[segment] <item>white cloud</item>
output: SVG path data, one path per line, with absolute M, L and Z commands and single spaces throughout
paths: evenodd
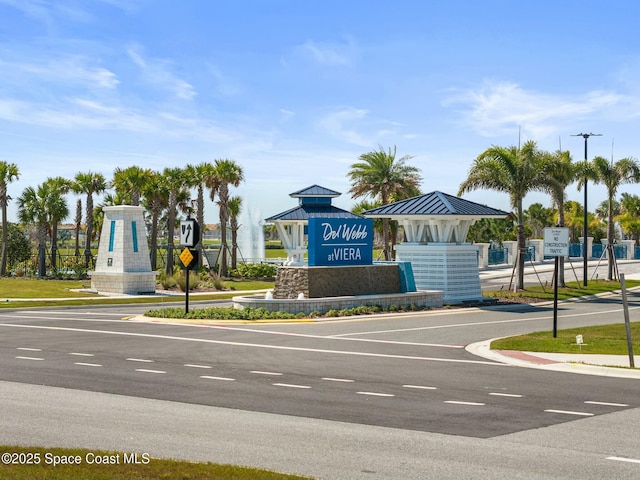
M 172 92 L 178 98 L 184 100 L 191 100 L 198 94 L 193 85 L 184 80 L 177 77 L 172 71 L 172 64 L 169 60 L 149 58 L 145 58 L 140 50 L 141 46 L 135 45 L 127 48 L 127 53 L 132 60 L 140 69 L 144 79 L 147 83 Z
M 296 52 L 306 58 L 310 59 L 319 64 L 325 66 L 350 66 L 354 60 L 356 52 L 356 48 L 354 42 L 348 38 L 346 43 L 322 43 L 311 40 L 307 40 L 304 44 L 300 45 L 295 48 Z
M 464 105 L 460 112 L 462 121 L 483 136 L 492 137 L 510 133 L 520 126 L 530 134 L 537 138 L 557 133 L 562 126 L 568 124 L 574 125 L 578 122 L 594 115 L 612 115 L 612 110 L 621 108 L 629 99 L 623 95 L 610 91 L 593 91 L 583 95 L 567 96 L 548 94 L 525 90 L 515 83 L 505 82 L 491 83 L 487 82 L 480 88 L 457 92 L 443 101 L 444 106 Z
M 318 127 L 331 135 L 349 143 L 361 146 L 370 146 L 372 141 L 355 130 L 353 124 L 361 120 L 365 119 L 368 113 L 367 110 L 347 107 L 327 114 L 316 123 Z

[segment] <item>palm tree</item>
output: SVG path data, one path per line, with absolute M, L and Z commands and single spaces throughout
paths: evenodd
M 611 158 L 611 162 L 602 157 L 597 156 L 587 165 L 587 175 L 589 179 L 596 183 L 606 185 L 608 196 L 608 215 L 607 242 L 608 246 L 612 246 L 615 237 L 614 222 L 614 218 L 615 196 L 620 185 L 628 183 L 636 183 L 640 182 L 640 164 L 634 159 L 629 157 L 621 159 L 615 162 Z M 615 259 L 611 249 L 608 258 L 608 271 L 607 280 L 613 280 L 613 267 Z M 578 185 L 581 187 L 583 182 Z
M 86 233 L 86 238 L 84 256 L 85 254 L 85 266 L 89 268 L 92 256 L 91 247 L 91 240 L 93 235 L 94 223 L 94 215 L 93 194 L 103 193 L 107 188 L 107 182 L 105 178 L 102 174 L 89 171 L 85 173 L 77 173 L 75 177 L 75 181 L 72 187 L 74 192 L 84 194 L 87 196 L 85 204 L 86 214 L 85 213 Z
M 243 169 L 236 163 L 233 160 L 225 159 L 214 161 L 214 171 L 212 175 L 206 179 L 205 184 L 210 190 L 210 197 L 213 202 L 216 193 L 218 196 L 219 215 L 221 232 L 221 245 L 220 268 L 219 276 L 223 277 L 227 277 L 227 253 L 228 249 L 227 242 L 227 223 L 229 219 L 228 205 L 229 201 L 229 186 L 238 187 L 244 179 Z
M 157 264 L 158 223 L 163 210 L 168 207 L 169 192 L 163 180 L 162 175 L 158 172 L 152 172 L 147 182 L 142 191 L 143 199 L 143 204 L 150 213 L 151 217 L 151 244 L 150 249 L 151 269 L 156 271 Z
M 631 236 L 635 241 L 636 246 L 640 238 L 640 198 L 638 195 L 626 193 L 622 193 L 620 202 L 621 210 L 620 215 L 616 217 L 616 221 L 618 221 L 626 234 Z
M 467 179 L 460 185 L 458 195 L 477 189 L 489 189 L 504 192 L 509 195 L 512 207 L 516 209 L 518 222 L 518 289 L 524 289 L 524 265 L 525 253 L 524 218 L 523 200 L 527 193 L 533 190 L 541 189 L 542 183 L 542 155 L 534 141 L 527 141 L 521 148 L 513 146 L 505 147 L 492 146 L 475 159 L 469 171 Z
M 232 243 L 231 252 L 231 268 L 233 269 L 237 268 L 237 262 L 238 244 L 237 240 L 239 227 L 238 218 L 242 209 L 242 198 L 238 196 L 234 196 L 229 199 L 228 205 L 229 219 L 230 217 L 231 238 Z
M 211 163 L 203 162 L 195 166 L 188 164 L 185 168 L 188 180 L 188 186 L 197 188 L 197 205 L 196 220 L 200 227 L 201 234 L 201 238 L 196 247 L 200 253 L 198 257 L 198 267 L 202 266 L 203 259 L 202 250 L 203 250 L 202 237 L 205 228 L 204 217 L 204 197 L 205 181 L 214 174 L 214 167 Z
M 144 169 L 138 166 L 132 166 L 124 169 L 117 167 L 114 172 L 114 176 L 112 184 L 116 192 L 116 198 L 121 199 L 123 203 L 135 206 L 139 206 L 141 193 L 151 173 L 151 169 Z
M 76 204 L 75 227 L 74 226 L 75 234 L 75 256 L 78 257 L 79 255 L 79 236 L 82 224 L 82 200 L 78 199 Z
M 68 206 L 64 196 L 70 189 L 72 182 L 62 177 L 55 177 L 53 178 L 48 178 L 45 183 L 49 192 L 47 207 L 48 222 L 51 229 L 51 267 L 54 272 L 57 267 L 57 238 L 58 224 L 68 216 L 69 212 Z
M 167 228 L 168 234 L 167 257 L 165 268 L 166 275 L 172 275 L 174 266 L 173 251 L 174 247 L 173 243 L 176 219 L 176 209 L 178 205 L 178 197 L 180 192 L 184 190 L 187 185 L 187 178 L 184 170 L 180 168 L 177 167 L 173 168 L 166 168 L 163 170 L 162 179 L 164 186 L 168 192 L 168 211 Z
M 542 177 L 542 189 L 551 195 L 552 201 L 558 212 L 558 226 L 565 227 L 565 212 L 566 188 L 577 180 L 583 172 L 583 164 L 573 164 L 570 152 L 558 150 L 552 154 L 545 156 Z M 558 286 L 564 288 L 566 285 L 564 271 L 565 258 L 560 256 L 559 263 Z
M 0 161 L 0 207 L 2 211 L 2 241 L 1 248 L 0 271 L 0 276 L 5 276 L 6 274 L 8 247 L 8 231 L 7 208 L 8 202 L 10 199 L 7 192 L 7 185 L 15 180 L 19 178 L 20 173 L 18 168 L 15 164 L 4 161 Z
M 36 225 L 36 235 L 38 246 L 38 275 L 41 279 L 45 274 L 45 251 L 46 237 L 48 229 L 48 206 L 50 191 L 45 182 L 36 188 L 30 186 L 26 188 L 17 200 L 18 204 L 18 218 L 21 223 L 25 225 Z
M 359 161 L 351 165 L 348 175 L 352 186 L 350 192 L 353 198 L 370 197 L 384 205 L 401 198 L 407 198 L 407 192 L 419 192 L 419 185 L 422 179 L 418 168 L 406 164 L 406 162 L 414 157 L 407 155 L 396 160 L 396 146 L 386 151 L 380 146 L 378 151 L 373 151 L 360 155 Z M 383 248 L 385 260 L 391 260 L 389 229 L 389 218 L 383 218 Z

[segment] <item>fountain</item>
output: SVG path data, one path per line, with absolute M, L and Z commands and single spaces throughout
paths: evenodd
M 259 263 L 265 259 L 265 248 L 263 228 L 260 211 L 256 208 L 244 208 L 240 215 L 240 226 L 238 230 L 238 245 L 240 258 L 247 263 Z

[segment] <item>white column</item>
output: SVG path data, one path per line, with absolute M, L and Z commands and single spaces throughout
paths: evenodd
M 622 240 L 622 245 L 626 246 L 627 252 L 626 259 L 630 260 L 634 259 L 635 240 Z
M 479 253 L 479 268 L 488 268 L 488 259 L 490 243 L 475 243 L 474 245 L 478 247 Z
M 507 248 L 508 250 L 508 263 L 509 265 L 513 265 L 515 264 L 518 253 L 518 242 L 516 241 L 503 241 L 503 246 Z

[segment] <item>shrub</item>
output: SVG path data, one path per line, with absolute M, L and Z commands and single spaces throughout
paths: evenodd
M 265 263 L 242 263 L 237 265 L 237 268 L 232 271 L 232 276 L 235 276 L 243 278 L 256 278 L 275 277 L 277 270 L 277 266 Z
M 189 271 L 189 290 L 192 290 L 198 287 L 200 280 L 198 273 L 193 271 Z M 183 270 L 175 279 L 180 290 L 184 292 L 186 291 L 186 276 Z

